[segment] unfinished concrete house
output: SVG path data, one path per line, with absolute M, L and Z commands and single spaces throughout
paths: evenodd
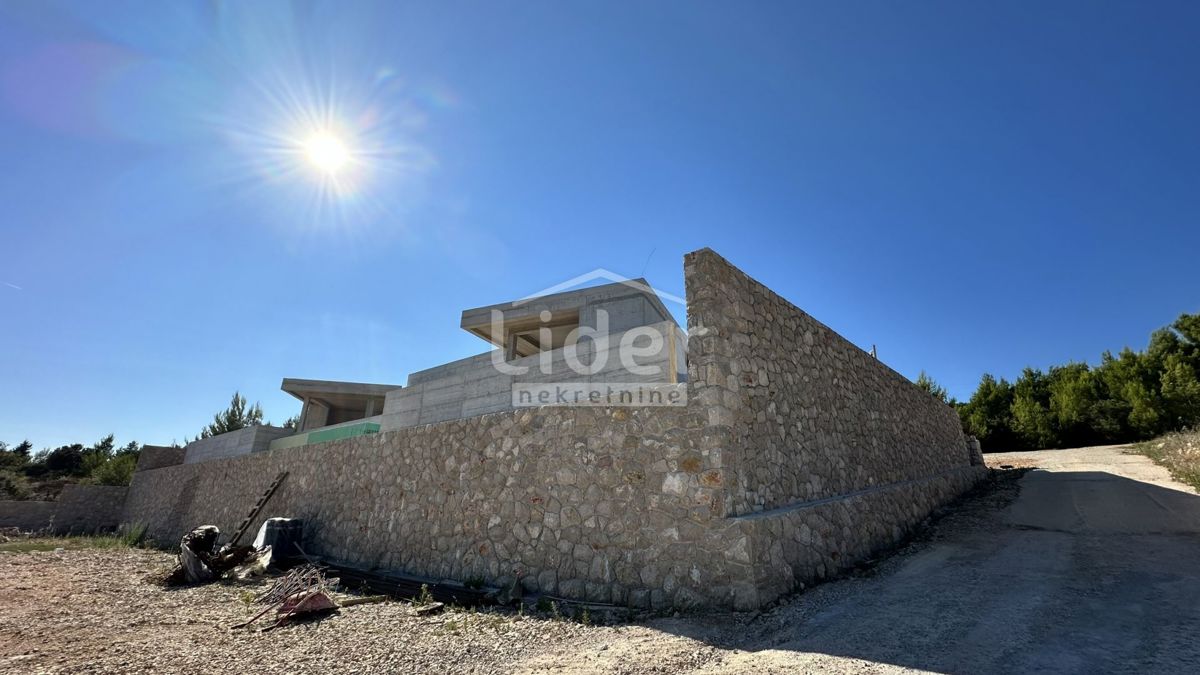
M 297 430 L 261 425 L 191 442 L 187 445 L 183 462 L 194 463 L 265 451 L 290 448 L 514 409 L 513 385 L 564 382 L 631 382 L 673 384 L 686 381 L 686 337 L 656 294 L 642 278 L 469 309 L 462 312 L 461 328 L 489 343 L 492 348 L 480 354 L 409 374 L 406 386 L 285 378 L 280 388 L 302 402 Z M 618 355 L 624 340 L 637 330 L 662 339 L 638 350 L 638 365 L 653 373 L 630 372 Z M 596 340 L 581 340 L 569 347 L 567 337 L 580 330 L 603 337 L 608 353 L 595 373 L 582 373 L 566 364 L 569 357 L 588 364 L 596 362 Z
M 136 473 L 123 510 L 123 521 L 145 523 L 156 538 L 171 542 L 195 525 L 211 523 L 230 530 L 278 473 L 288 472 L 261 518 L 282 515 L 305 519 L 307 551 L 359 567 L 401 571 L 434 579 L 478 579 L 568 598 L 642 607 L 758 607 L 812 579 L 827 577 L 898 541 L 936 507 L 964 491 L 985 473 L 981 455 L 966 443 L 955 411 L 705 248 L 686 256 L 687 337 L 644 281 L 618 283 L 466 310 L 460 326 L 488 343 L 487 352 L 410 374 L 404 386 L 286 379 L 282 387 L 303 403 L 299 430 L 257 427 L 192 443 L 174 463 L 161 461 Z M 610 385 L 679 394 L 668 403 L 610 405 L 611 400 L 526 400 L 517 394 L 550 386 L 596 391 Z M 573 341 L 581 333 L 606 339 Z

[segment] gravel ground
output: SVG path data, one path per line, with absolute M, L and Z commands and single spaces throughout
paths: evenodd
M 146 580 L 170 567 L 174 557 L 160 552 L 116 549 L 0 554 L 0 672 L 174 672 L 341 673 L 433 670 L 456 673 L 509 671 L 513 664 L 551 645 L 571 641 L 584 632 L 619 634 L 619 629 L 496 612 L 449 610 L 435 616 L 416 617 L 407 603 L 391 602 L 349 607 L 328 618 L 265 632 L 229 629 L 263 608 L 242 601 L 243 593 L 263 591 L 268 583 L 245 584 L 221 583 L 169 591 Z

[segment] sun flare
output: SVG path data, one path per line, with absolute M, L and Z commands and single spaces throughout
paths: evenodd
M 304 152 L 309 162 L 317 169 L 328 174 L 335 174 L 347 164 L 351 156 L 350 150 L 342 140 L 333 134 L 322 132 L 309 137 L 304 143 Z

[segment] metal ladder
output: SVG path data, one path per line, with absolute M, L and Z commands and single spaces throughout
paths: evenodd
M 279 473 L 267 488 L 248 514 L 240 523 L 236 529 L 233 536 L 229 542 L 230 546 L 236 545 L 247 529 L 254 520 L 288 474 L 287 470 Z

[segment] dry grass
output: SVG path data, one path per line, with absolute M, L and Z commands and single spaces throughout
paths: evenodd
M 1169 470 L 1175 479 L 1185 483 L 1200 491 L 1200 431 L 1185 431 L 1167 435 L 1153 440 L 1133 445 L 1133 451 L 1148 457 Z
M 0 536 L 0 552 L 24 553 L 38 551 L 101 549 L 112 549 L 138 547 L 142 545 L 145 538 L 146 529 L 145 525 L 135 524 L 116 533 L 104 535 L 45 536 L 40 534 L 11 536 Z
M 128 548 L 130 544 L 121 537 L 117 536 L 80 536 L 58 537 L 44 537 L 17 538 L 0 544 L 0 552 L 22 553 L 36 551 L 53 551 L 60 548 L 66 550 L 103 549 Z

